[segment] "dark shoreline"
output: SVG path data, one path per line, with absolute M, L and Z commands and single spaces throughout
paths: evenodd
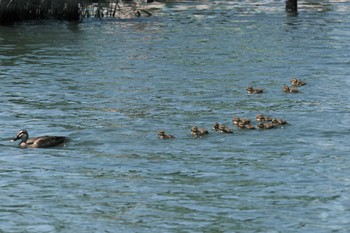
M 108 17 L 119 18 L 123 18 L 124 15 L 131 17 L 150 16 L 151 14 L 147 10 L 143 9 L 144 5 L 152 1 L 148 1 L 140 5 L 134 0 L 124 0 L 121 5 L 119 0 L 97 0 L 93 1 L 89 0 L 48 0 L 44 1 L 40 0 L 31 0 L 27 1 L 19 0 L 4 0 L 0 2 L 0 25 L 7 25 L 22 21 L 31 20 L 54 20 L 75 21 L 79 21 L 85 18 L 93 17 L 98 18 Z

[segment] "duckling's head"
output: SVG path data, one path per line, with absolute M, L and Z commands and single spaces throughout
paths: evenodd
M 198 128 L 195 126 L 191 128 L 191 132 L 193 133 L 197 133 L 198 132 Z
M 279 124 L 280 122 L 278 119 L 274 118 L 272 118 L 271 121 L 272 124 Z
M 258 114 L 256 117 L 257 122 L 258 121 L 260 121 L 264 120 L 264 116 L 262 114 Z
M 23 129 L 21 130 L 17 133 L 16 137 L 11 140 L 11 141 L 15 141 L 19 139 L 21 139 L 21 142 L 26 142 L 29 136 L 28 132 L 26 131 L 28 130 Z
M 159 130 L 158 133 L 159 136 L 164 136 L 165 134 L 164 130 Z
M 219 122 L 218 124 L 217 122 L 213 125 L 213 129 L 217 129 L 216 130 L 220 128 Z
M 236 126 L 240 121 L 240 118 L 236 116 L 233 118 L 233 122 Z
M 283 89 L 284 92 L 289 92 L 290 90 L 288 86 L 284 86 Z
M 295 78 L 294 77 L 291 81 L 292 85 L 297 85 L 298 84 L 298 80 Z
M 249 91 L 253 91 L 254 90 L 252 86 L 250 86 L 245 90 Z

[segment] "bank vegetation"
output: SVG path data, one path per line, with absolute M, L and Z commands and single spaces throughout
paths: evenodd
M 147 0 L 0 0 L 0 24 L 9 24 L 20 21 L 29 20 L 57 20 L 78 21 L 88 17 L 102 18 L 106 17 L 121 18 L 125 18 L 145 16 L 150 16 L 151 14 L 144 8 L 147 3 Z

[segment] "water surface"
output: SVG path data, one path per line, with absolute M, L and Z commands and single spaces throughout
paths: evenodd
M 349 127 L 350 24 L 349 5 L 346 1 L 301 2 L 298 16 L 286 16 L 283 1 L 261 1 L 194 1 L 164 4 L 162 8 L 154 11 L 152 17 L 124 20 L 86 20 L 79 24 L 55 22 L 31 22 L 0 28 L 0 88 L 1 92 L 0 113 L 0 165 L 0 232 L 291 232 L 347 232 L 350 226 L 349 195 L 350 188 Z M 73 139 L 66 146 L 49 149 L 20 149 L 9 140 L 23 127 L 32 135 L 64 135 Z M 247 117 L 254 121 L 258 113 L 285 119 L 290 124 L 276 129 L 247 131 L 234 128 L 231 121 L 234 116 Z M 297 77 L 307 82 L 299 94 L 291 95 L 282 92 L 283 85 L 289 85 L 292 77 Z M 207 128 L 211 133 L 206 137 L 195 139 L 190 136 L 190 128 L 195 125 Z M 210 129 L 216 121 L 234 129 L 233 135 L 219 134 Z M 176 136 L 176 140 L 164 141 L 156 139 L 159 128 Z M 248 95 L 245 90 L 248 85 L 265 89 L 263 95 Z

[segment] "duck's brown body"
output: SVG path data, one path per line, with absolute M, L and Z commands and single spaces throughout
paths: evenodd
M 259 123 L 257 127 L 260 129 L 270 129 L 275 128 L 275 125 L 271 123 Z
M 284 86 L 283 88 L 283 92 L 288 93 L 297 93 L 300 91 L 298 89 L 294 88 L 289 88 L 288 86 Z
M 258 114 L 256 118 L 256 119 L 258 122 L 271 121 L 272 119 L 272 118 L 268 116 L 264 116 L 263 114 Z
M 44 136 L 32 138 L 29 139 L 29 135 L 27 131 L 26 130 L 22 130 L 17 133 L 17 136 L 11 141 L 15 141 L 19 139 L 22 141 L 18 144 L 20 148 L 45 148 L 57 146 L 62 144 L 70 140 L 66 137 L 62 136 Z
M 167 134 L 164 134 L 166 133 L 162 130 L 160 130 L 159 129 L 158 134 L 159 139 L 165 140 L 166 139 L 175 139 L 175 136 Z
M 271 121 L 272 124 L 277 125 L 286 125 L 287 123 L 288 122 L 283 119 L 279 119 L 273 118 Z
M 199 128 L 195 126 L 191 128 L 191 135 L 194 137 L 199 137 L 205 135 L 210 133 L 205 129 L 203 128 Z
M 263 89 L 255 89 L 251 86 L 250 86 L 246 89 L 249 95 L 250 94 L 262 94 L 263 93 Z
M 292 85 L 295 86 L 302 86 L 307 84 L 304 82 L 304 81 L 296 79 L 297 78 L 295 78 L 291 80 Z
M 216 123 L 213 125 L 213 129 L 218 132 L 223 133 L 233 133 L 232 129 L 231 129 L 224 125 L 218 124 L 220 123 Z

